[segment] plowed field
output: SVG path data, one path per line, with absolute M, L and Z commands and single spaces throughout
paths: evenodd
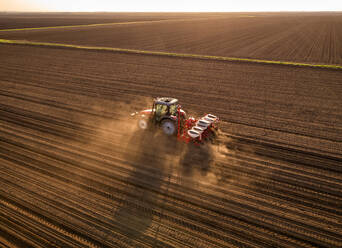
M 0 13 L 0 29 L 30 28 L 49 27 L 71 25 L 87 25 L 91 24 L 114 23 L 128 22 L 145 21 L 153 21 L 173 19 L 179 19 L 190 18 L 203 17 L 203 14 L 197 13 L 126 13 L 52 13 L 12 13 Z M 223 15 L 218 13 L 206 13 L 205 16 L 210 17 Z M 240 15 L 241 13 L 232 14 L 230 16 Z
M 208 60 L 77 49 L 0 44 L 0 247 L 14 247 L 244 247 L 341 247 L 342 181 L 342 70 Z M 184 145 L 157 133 L 141 133 L 136 128 L 136 124 L 130 117 L 131 112 L 150 107 L 152 96 L 172 96 L 177 98 L 188 113 L 199 116 L 209 112 L 220 116 L 222 132 L 219 145 L 210 145 L 198 148 Z M 42 31 L 26 31 L 22 34 L 37 34 Z M 6 39 L 18 34 L 6 32 Z
M 341 244 L 339 219 L 341 215 L 341 140 L 340 75 L 340 71 L 228 63 L 212 63 L 190 60 L 45 48 L 1 46 L 1 114 L 0 118 L 1 138 L 1 234 L 3 244 L 29 245 L 86 246 L 220 247 L 231 246 L 270 247 L 316 246 L 337 247 Z M 178 147 L 158 136 L 137 134 L 125 117 L 149 97 L 163 94 L 177 96 L 190 111 L 200 113 L 211 111 L 222 117 L 224 136 L 223 146 L 211 148 L 199 158 L 181 155 L 189 148 Z M 320 77 L 324 74 L 324 83 Z
M 293 15 L 278 14 L 279 16 L 272 15 L 250 14 L 209 16 L 205 15 L 197 15 L 196 18 L 165 20 L 161 22 L 134 23 L 130 25 L 109 25 L 98 27 L 80 27 L 64 29 L 43 29 L 39 30 L 0 32 L 0 38 L 8 39 L 38 41 L 71 44 L 122 48 L 157 51 L 237 57 L 313 63 L 334 64 L 342 64 L 342 28 L 342 14 Z

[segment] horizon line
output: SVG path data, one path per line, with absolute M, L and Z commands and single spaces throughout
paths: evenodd
M 310 13 L 331 12 L 341 12 L 342 14 L 342 9 L 340 10 L 283 10 L 261 11 L 61 11 L 57 10 L 35 11 L 26 11 L 4 10 L 0 10 L 0 13 L 284 13 L 294 13 L 303 12 Z

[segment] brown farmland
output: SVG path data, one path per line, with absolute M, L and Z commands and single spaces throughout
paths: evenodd
M 49 13 L 10 13 L 12 12 L 4 13 L 0 13 L 0 29 L 30 28 L 31 28 L 72 25 L 82 25 L 93 24 L 129 22 L 146 21 L 153 21 L 173 19 L 182 19 L 203 17 L 203 14 L 197 13 L 148 13 L 95 13 Z M 210 17 L 223 15 L 218 13 L 207 13 L 206 16 Z M 242 13 L 230 14 L 233 15 L 239 15 Z
M 0 32 L 0 38 L 84 45 L 160 51 L 221 56 L 251 58 L 324 64 L 342 64 L 342 17 L 342 13 L 328 14 L 307 14 L 303 15 L 291 14 L 268 15 L 264 14 L 242 14 L 223 14 L 216 16 L 206 14 L 188 17 L 186 21 L 183 16 L 180 21 L 176 19 L 145 23 L 134 23 L 130 25 L 109 25 L 98 27 L 80 27 L 64 29 L 47 29 L 23 31 Z
M 342 183 L 342 70 L 216 61 L 59 48 L 0 44 L 0 246 L 119 247 L 341 247 Z M 185 110 L 199 116 L 207 112 L 217 114 L 222 120 L 222 138 L 221 145 L 200 150 L 179 145 L 163 136 L 135 132 L 135 125 L 128 117 L 131 112 L 147 107 L 150 98 L 163 95 L 178 97 Z M 0 33 L 4 39 L 31 39 L 41 31 L 22 32 L 25 37 L 11 37 L 22 33 Z M 52 34 L 62 38 L 61 30 L 44 30 Z M 65 44 L 71 36 L 71 29 L 65 29 Z M 98 27 L 91 32 L 99 32 L 108 28 Z M 78 38 L 76 44 L 86 41 Z

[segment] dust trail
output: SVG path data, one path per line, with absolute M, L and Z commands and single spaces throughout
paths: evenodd
M 180 142 L 174 137 L 169 137 L 163 134 L 157 128 L 150 131 L 140 131 L 137 124 L 137 119 L 131 117 L 130 113 L 146 109 L 151 108 L 152 98 L 142 97 L 137 97 L 127 101 L 104 106 L 95 104 L 92 108 L 99 112 L 110 111 L 116 114 L 112 119 L 104 120 L 98 123 L 96 137 L 90 138 L 88 144 L 95 150 L 123 161 L 127 161 L 127 166 L 135 170 L 140 170 L 147 173 L 152 169 L 158 172 L 161 179 L 167 175 L 172 174 L 177 182 L 185 186 L 194 187 L 205 190 L 206 186 L 222 187 L 226 185 L 232 185 L 241 182 L 251 184 L 240 170 L 245 165 L 240 165 L 239 155 L 247 154 L 252 157 L 254 156 L 254 146 L 229 137 L 225 132 L 218 132 L 218 138 L 215 144 L 207 144 L 200 146 L 196 146 Z
M 171 174 L 173 157 L 177 152 L 178 147 L 175 139 L 170 139 L 157 130 L 149 131 L 142 131 L 138 129 L 137 120 L 129 115 L 133 112 L 151 108 L 152 98 L 136 97 L 133 99 L 111 105 L 94 104 L 91 109 L 100 112 L 114 112 L 113 119 L 100 120 L 96 128 L 96 135 L 89 138 L 87 145 L 89 149 L 117 161 L 117 165 L 110 168 L 104 164 L 99 163 L 97 166 L 98 170 L 104 169 L 110 173 L 117 174 L 116 166 L 127 173 L 119 175 L 126 186 L 118 185 L 114 182 L 107 182 L 107 184 L 114 188 L 120 188 L 123 193 L 118 196 L 121 200 L 112 203 L 110 214 L 110 221 L 117 229 L 121 233 L 129 238 L 128 243 L 132 246 L 136 246 L 136 241 L 149 239 L 146 233 L 151 232 L 156 226 L 154 222 L 159 219 L 151 212 L 145 209 L 156 209 L 158 212 L 158 206 L 162 206 L 167 197 L 167 191 L 164 192 L 168 187 Z M 111 240 L 112 236 L 110 232 L 104 234 L 103 239 Z
M 122 158 L 124 157 L 124 151 L 131 148 L 138 148 L 137 126 L 137 120 L 131 116 L 131 112 L 143 110 L 138 108 L 141 106 L 147 106 L 147 108 L 151 106 L 151 99 L 149 98 L 136 96 L 132 99 L 128 99 L 124 102 L 110 102 L 110 101 L 92 104 L 89 108 L 94 112 L 102 114 L 107 118 L 87 118 L 82 120 L 83 123 L 88 123 L 94 127 L 95 135 L 89 136 L 88 139 L 87 146 L 93 147 L 93 148 L 106 153 L 109 155 L 118 156 Z M 129 144 L 132 137 L 137 139 L 136 145 L 133 145 L 133 141 Z
M 200 147 L 188 145 L 184 146 L 180 153 L 178 154 L 179 160 L 177 170 L 177 176 L 180 178 L 179 183 L 187 187 L 195 188 L 202 191 L 214 190 L 217 186 L 225 189 L 232 188 L 237 189 L 236 185 L 241 184 L 250 185 L 255 184 L 253 180 L 244 174 L 244 164 L 241 164 L 240 156 L 255 157 L 254 147 L 250 144 L 246 144 L 236 139 L 230 138 L 225 132 L 219 132 L 217 140 L 214 144 L 208 143 Z

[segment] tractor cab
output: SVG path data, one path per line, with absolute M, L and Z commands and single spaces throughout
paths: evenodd
M 166 97 L 162 97 L 160 98 L 156 98 L 153 103 L 153 107 L 154 119 L 156 122 L 161 122 L 163 119 L 168 118 L 172 118 L 176 117 L 177 113 L 178 105 L 178 99 Z

